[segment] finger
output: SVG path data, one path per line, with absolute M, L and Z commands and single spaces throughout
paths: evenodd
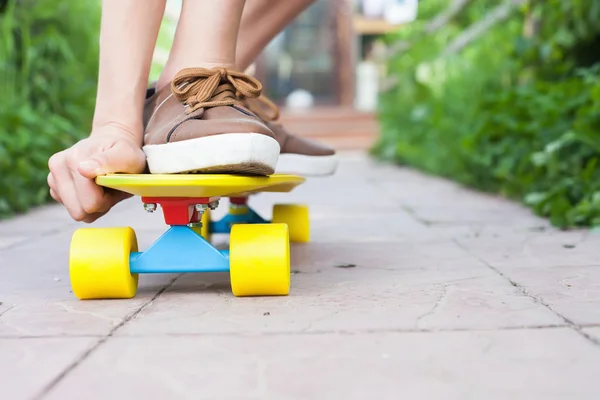
M 91 223 L 95 221 L 104 215 L 115 205 L 124 199 L 132 197 L 133 195 L 128 193 L 117 191 L 106 191 L 104 197 L 102 201 L 103 207 L 101 208 L 105 211 L 95 212 L 87 215 L 82 222 Z
M 56 192 L 52 189 L 50 189 L 50 194 L 53 199 L 57 202 L 62 204 L 62 199 L 61 201 L 60 197 L 57 192 Z
M 47 177 L 47 182 L 50 189 L 49 191 L 52 198 L 57 202 L 62 204 L 62 201 L 57 191 L 57 187 L 53 176 L 51 172 L 50 172 Z
M 117 142 L 111 147 L 93 155 L 78 166 L 78 172 L 83 176 L 89 179 L 93 179 L 100 175 L 112 173 L 138 173 L 142 172 L 145 166 L 145 157 L 142 151 L 123 142 Z
M 64 181 L 59 183 L 59 194 L 61 198 L 63 204 L 69 213 L 72 218 L 77 221 L 83 221 L 87 214 L 82 207 L 79 200 L 75 186 L 71 178 L 69 177 Z
M 75 189 L 72 176 L 67 165 L 65 157 L 59 157 L 50 162 L 50 167 L 55 188 L 54 190 L 72 218 L 77 221 L 82 221 L 86 214 L 81 206 L 79 202 L 79 198 Z
M 56 190 L 56 184 L 54 178 L 51 171 L 50 173 L 49 171 L 47 178 L 47 182 L 50 189 Z
M 132 196 L 132 195 L 124 192 L 116 191 L 108 191 L 106 188 L 102 201 L 101 206 L 98 212 L 103 214 L 107 212 L 118 203 Z
M 95 181 L 82 176 L 74 167 L 70 172 L 80 204 L 86 214 L 101 213 L 108 211 L 111 206 L 105 201 L 103 188 L 99 186 L 94 182 Z
M 81 206 L 86 213 L 91 215 L 92 214 L 98 213 L 102 215 L 110 210 L 117 203 L 131 196 L 130 194 L 119 191 L 106 189 L 96 184 L 94 180 L 86 178 L 80 174 L 77 170 L 72 170 L 71 172 Z
M 86 223 L 92 223 L 94 222 L 101 217 L 107 213 L 94 213 L 92 214 L 88 214 L 82 221 Z
M 112 190 L 107 189 L 104 196 L 103 201 L 105 211 L 91 213 L 86 216 L 83 221 L 87 223 L 91 223 L 95 221 L 104 215 L 115 205 L 124 199 L 132 197 L 133 195 L 128 193 Z
M 111 204 L 111 208 L 118 203 L 133 196 L 132 194 L 127 193 L 119 191 L 106 191 L 105 194 L 106 201 L 110 203 Z

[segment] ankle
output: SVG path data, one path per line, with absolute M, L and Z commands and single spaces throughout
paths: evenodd
M 159 90 L 165 86 L 169 85 L 174 78 L 178 72 L 187 67 L 183 67 L 167 65 L 163 70 L 157 82 L 156 89 Z M 203 62 L 201 63 L 194 63 L 188 67 L 209 69 L 218 68 L 225 68 L 231 70 L 235 70 L 235 63 L 213 62 Z

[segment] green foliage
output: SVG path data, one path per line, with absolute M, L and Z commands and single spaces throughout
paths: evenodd
M 95 100 L 98 57 L 98 38 L 100 11 L 99 3 L 94 1 L 10 0 L 0 12 L 0 217 L 16 212 L 23 212 L 32 206 L 42 204 L 49 199 L 46 179 L 48 172 L 47 162 L 50 155 L 67 147 L 89 133 L 90 124 Z
M 489 0 L 474 0 L 450 23 L 432 35 L 422 35 L 425 22 L 448 6 L 449 0 L 432 0 L 418 22 L 388 39 L 392 42 L 402 40 L 414 43 L 409 51 L 390 60 L 387 67 L 398 81 L 398 85 L 381 96 L 379 115 L 383 133 L 374 151 L 382 157 L 454 179 L 464 184 L 521 200 L 540 215 L 548 217 L 557 227 L 590 226 L 600 225 L 600 77 L 600 24 L 600 1 L 588 0 L 563 1 L 559 0 L 530 1 L 525 7 L 515 10 L 511 18 L 487 31 L 457 54 L 442 55 L 443 50 L 462 31 L 483 18 L 491 9 Z

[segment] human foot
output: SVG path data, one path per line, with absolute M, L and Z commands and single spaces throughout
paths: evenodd
M 280 145 L 274 134 L 260 118 L 247 109 L 239 98 L 238 93 L 251 99 L 259 96 L 262 89 L 260 82 L 248 75 L 221 68 L 206 69 L 202 68 L 191 68 L 180 71 L 169 86 L 164 87 L 147 97 L 144 109 L 144 149 L 147 159 L 148 167 L 151 173 L 223 173 L 269 175 L 274 173 L 280 151 Z
M 303 176 L 323 176 L 332 175 L 336 170 L 338 162 L 334 149 L 314 141 L 291 134 L 282 124 L 278 123 L 279 113 L 278 107 L 269 99 L 264 94 L 256 98 L 243 98 L 245 106 L 263 120 L 265 124 L 273 133 L 280 146 L 281 150 L 278 162 L 276 168 L 277 173 L 302 175 Z

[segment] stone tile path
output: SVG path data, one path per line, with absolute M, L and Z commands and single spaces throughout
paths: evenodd
M 77 301 L 69 290 L 68 249 L 71 235 L 76 226 L 60 207 L 48 206 L 0 224 L 0 399 L 295 399 L 598 399 L 600 385 L 600 235 L 585 231 L 559 232 L 518 205 L 499 198 L 469 191 L 452 183 L 397 167 L 377 164 L 361 154 L 345 154 L 338 174 L 333 178 L 311 180 L 291 194 L 263 194 L 252 200 L 254 207 L 267 217 L 274 202 L 307 202 L 311 208 L 313 243 L 292 247 L 292 291 L 290 297 L 262 298 L 233 298 L 226 274 L 141 276 L 138 297 L 125 301 Z M 146 215 L 137 198 L 124 202 L 95 225 L 108 226 L 131 225 L 136 229 L 142 250 L 164 229 L 160 214 Z M 226 244 L 226 236 L 215 239 Z

